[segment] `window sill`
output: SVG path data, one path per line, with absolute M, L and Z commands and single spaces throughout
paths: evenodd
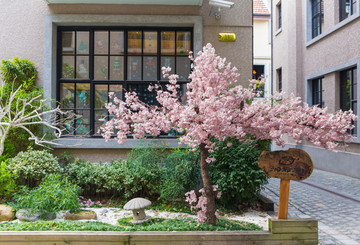
M 75 149 L 130 149 L 143 146 L 144 143 L 141 140 L 129 139 L 123 144 L 118 144 L 115 139 L 110 139 L 107 143 L 104 139 L 100 138 L 68 137 L 70 138 L 63 138 L 57 139 L 52 142 L 59 144 L 52 147 L 58 149 L 66 149 L 70 148 Z M 168 148 L 178 147 L 183 148 L 187 148 L 187 146 L 183 144 L 178 144 L 181 142 L 177 139 L 163 138 L 156 138 L 154 139 L 146 139 L 146 143 L 152 143 L 155 147 L 159 147 L 165 146 Z
M 352 22 L 360 17 L 360 15 L 359 14 L 355 14 L 345 19 L 332 27 L 325 32 L 308 41 L 307 41 L 305 46 L 308 47 L 321 40 L 327 36 L 335 32 L 344 26 Z
M 276 36 L 280 33 L 282 32 L 282 28 L 280 28 L 275 32 L 275 36 Z

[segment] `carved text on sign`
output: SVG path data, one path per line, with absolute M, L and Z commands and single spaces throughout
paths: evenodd
M 268 176 L 288 180 L 303 180 L 309 177 L 313 170 L 313 164 L 311 159 L 309 155 L 305 151 L 298 149 L 291 148 L 291 149 L 284 151 L 276 151 L 270 152 L 266 151 L 262 152 L 259 158 L 258 163 L 259 166 Z

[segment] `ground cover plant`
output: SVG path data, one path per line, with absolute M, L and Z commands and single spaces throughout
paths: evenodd
M 111 103 L 105 105 L 111 117 L 102 129 L 103 136 L 108 141 L 114 133 L 116 128 L 117 141 L 121 144 L 125 142 L 129 133 L 136 139 L 143 138 L 147 135 L 156 136 L 173 129 L 184 134 L 178 140 L 194 149 L 200 151 L 200 166 L 203 185 L 204 190 L 199 198 L 203 204 L 197 215 L 201 221 L 212 225 L 216 225 L 215 189 L 210 179 L 209 164 L 215 161 L 214 157 L 209 156 L 216 148 L 215 140 L 223 141 L 230 137 L 234 137 L 241 142 L 247 142 L 249 136 L 263 140 L 272 140 L 279 145 L 285 145 L 283 134 L 295 139 L 298 144 L 308 141 L 316 145 L 332 150 L 339 146 L 345 146 L 344 142 L 351 140 L 351 136 L 348 132 L 354 127 L 351 123 L 358 118 L 351 111 L 331 113 L 326 113 L 326 108 L 310 107 L 293 94 L 286 98 L 283 94 L 275 93 L 271 98 L 260 100 L 254 100 L 256 86 L 245 88 L 238 84 L 237 79 L 239 75 L 236 68 L 215 54 L 214 48 L 209 43 L 197 55 L 196 59 L 191 58 L 193 62 L 192 71 L 188 78 L 192 81 L 187 84 L 186 103 L 182 103 L 179 99 L 177 80 L 179 76 L 174 74 L 169 75 L 171 68 L 163 68 L 164 77 L 169 77 L 169 83 L 164 90 L 160 85 L 149 86 L 149 90 L 155 90 L 157 102 L 160 106 L 148 105 L 141 101 L 135 92 L 126 92 L 124 101 L 115 97 Z M 191 203 L 194 199 L 188 199 Z M 115 94 L 111 93 L 111 97 Z
M 216 227 L 202 223 L 198 224 L 195 219 L 171 219 L 153 218 L 152 221 L 139 225 L 134 225 L 128 221 L 132 218 L 124 218 L 119 220 L 119 226 L 112 225 L 99 222 L 87 222 L 65 221 L 44 221 L 30 222 L 12 223 L 0 224 L 0 231 L 214 231 L 237 230 L 243 230 L 247 231 L 254 230 L 261 230 L 261 228 L 255 224 L 231 220 L 219 219 Z

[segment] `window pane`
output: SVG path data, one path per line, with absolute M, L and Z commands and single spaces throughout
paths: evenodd
M 76 110 L 76 114 L 79 116 L 75 119 L 76 123 L 76 134 L 79 135 L 84 135 L 89 134 L 90 130 L 90 110 Z
M 124 32 L 122 31 L 111 31 L 110 34 L 110 54 L 124 54 Z
M 99 130 L 100 128 L 104 123 L 104 121 L 100 121 L 100 119 L 104 119 L 107 120 L 108 114 L 107 110 L 105 109 L 95 109 L 95 127 L 94 134 L 99 134 Z
M 89 57 L 87 56 L 77 56 L 77 69 L 76 78 L 81 78 L 88 79 L 89 77 Z
M 180 89 L 178 91 L 178 96 L 182 104 L 183 102 L 183 105 L 186 101 L 186 98 L 187 84 L 180 84 Z
M 157 54 L 157 32 L 144 32 L 144 40 L 143 53 L 146 54 Z
M 353 76 L 352 82 L 353 84 L 353 98 L 351 99 L 356 100 L 357 100 L 357 69 L 355 69 L 357 68 L 353 69 L 353 74 L 352 72 Z
M 141 80 L 141 72 L 142 68 L 141 61 L 141 57 L 137 56 L 129 56 L 128 59 L 128 72 L 127 76 L 128 80 Z
M 95 39 L 94 43 L 95 47 L 95 54 L 108 54 L 108 31 L 95 31 Z
M 97 80 L 107 80 L 108 78 L 108 57 L 106 56 L 95 56 L 94 61 L 94 79 Z
M 110 59 L 110 72 L 111 70 L 110 76 L 110 80 L 124 80 L 124 57 L 122 56 L 111 56 Z
M 75 78 L 74 73 L 75 73 L 74 68 L 74 62 L 75 60 L 73 56 L 63 56 L 62 59 L 62 78 Z
M 163 57 L 165 56 L 161 57 L 161 68 L 164 67 L 170 67 L 171 69 L 171 70 L 170 74 L 175 73 L 175 57 Z M 168 78 L 164 78 L 162 72 L 161 73 L 161 80 L 168 80 Z
M 62 54 L 74 54 L 75 47 L 74 42 L 75 44 L 75 32 L 71 31 L 65 31 L 63 32 L 62 33 Z
M 60 125 L 60 127 L 63 131 L 64 129 L 63 134 L 66 135 L 73 135 L 74 133 L 74 120 L 65 120 L 66 115 L 61 114 L 60 116 L 60 120 L 63 121 L 64 121 L 64 123 Z M 69 111 L 73 112 L 73 110 L 62 110 L 65 112 L 69 112 Z
M 175 32 L 161 32 L 161 54 L 164 55 L 174 55 L 175 53 Z
M 60 86 L 60 98 L 61 108 L 74 108 L 74 92 L 75 90 L 74 83 L 61 83 Z
M 128 34 L 128 53 L 131 54 L 141 54 L 142 50 L 141 51 L 142 43 L 142 32 L 140 31 L 129 31 Z
M 123 100 L 122 93 L 123 95 L 123 86 L 121 85 L 110 85 L 109 92 L 114 92 L 114 97 L 112 97 L 112 98 L 116 97 L 121 100 Z M 112 100 L 113 99 L 109 100 L 112 101 Z
M 190 59 L 187 57 L 176 57 L 176 72 L 179 76 L 179 80 L 188 80 L 188 79 L 190 72 Z
M 77 83 L 76 86 L 76 108 L 90 108 L 90 84 L 86 83 Z
M 130 90 L 136 92 L 140 100 L 150 105 L 152 105 L 157 104 L 156 95 L 156 94 L 155 90 L 150 91 L 148 90 L 149 84 L 130 84 L 129 87 Z
M 191 33 L 189 32 L 177 32 L 176 51 L 178 55 L 189 55 L 189 53 L 191 50 Z
M 109 102 L 108 101 L 108 85 L 95 85 L 95 108 L 105 108 L 105 103 Z
M 80 31 L 82 32 L 77 32 L 77 54 L 89 54 L 89 32 L 88 32 Z
M 157 80 L 157 57 L 155 56 L 152 56 L 148 57 L 144 57 L 144 73 L 143 73 L 144 78 L 142 79 L 147 80 Z

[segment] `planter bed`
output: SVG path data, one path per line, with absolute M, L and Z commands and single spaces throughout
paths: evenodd
M 47 244 L 68 245 L 92 244 L 99 245 L 122 244 L 126 245 L 135 244 L 139 245 L 144 244 L 202 244 L 206 245 L 235 244 L 317 244 L 318 240 L 318 236 L 317 221 L 312 219 L 291 219 L 285 220 L 269 219 L 269 231 L 196 231 L 163 232 L 159 231 L 147 232 L 138 231 L 122 232 L 89 232 L 85 231 L 79 232 L 72 231 L 66 232 L 43 231 L 43 232 L 36 231 L 16 232 L 4 231 L 0 232 L 0 245 L 8 245 L 17 244 L 28 245 L 32 244 L 43 245 Z

